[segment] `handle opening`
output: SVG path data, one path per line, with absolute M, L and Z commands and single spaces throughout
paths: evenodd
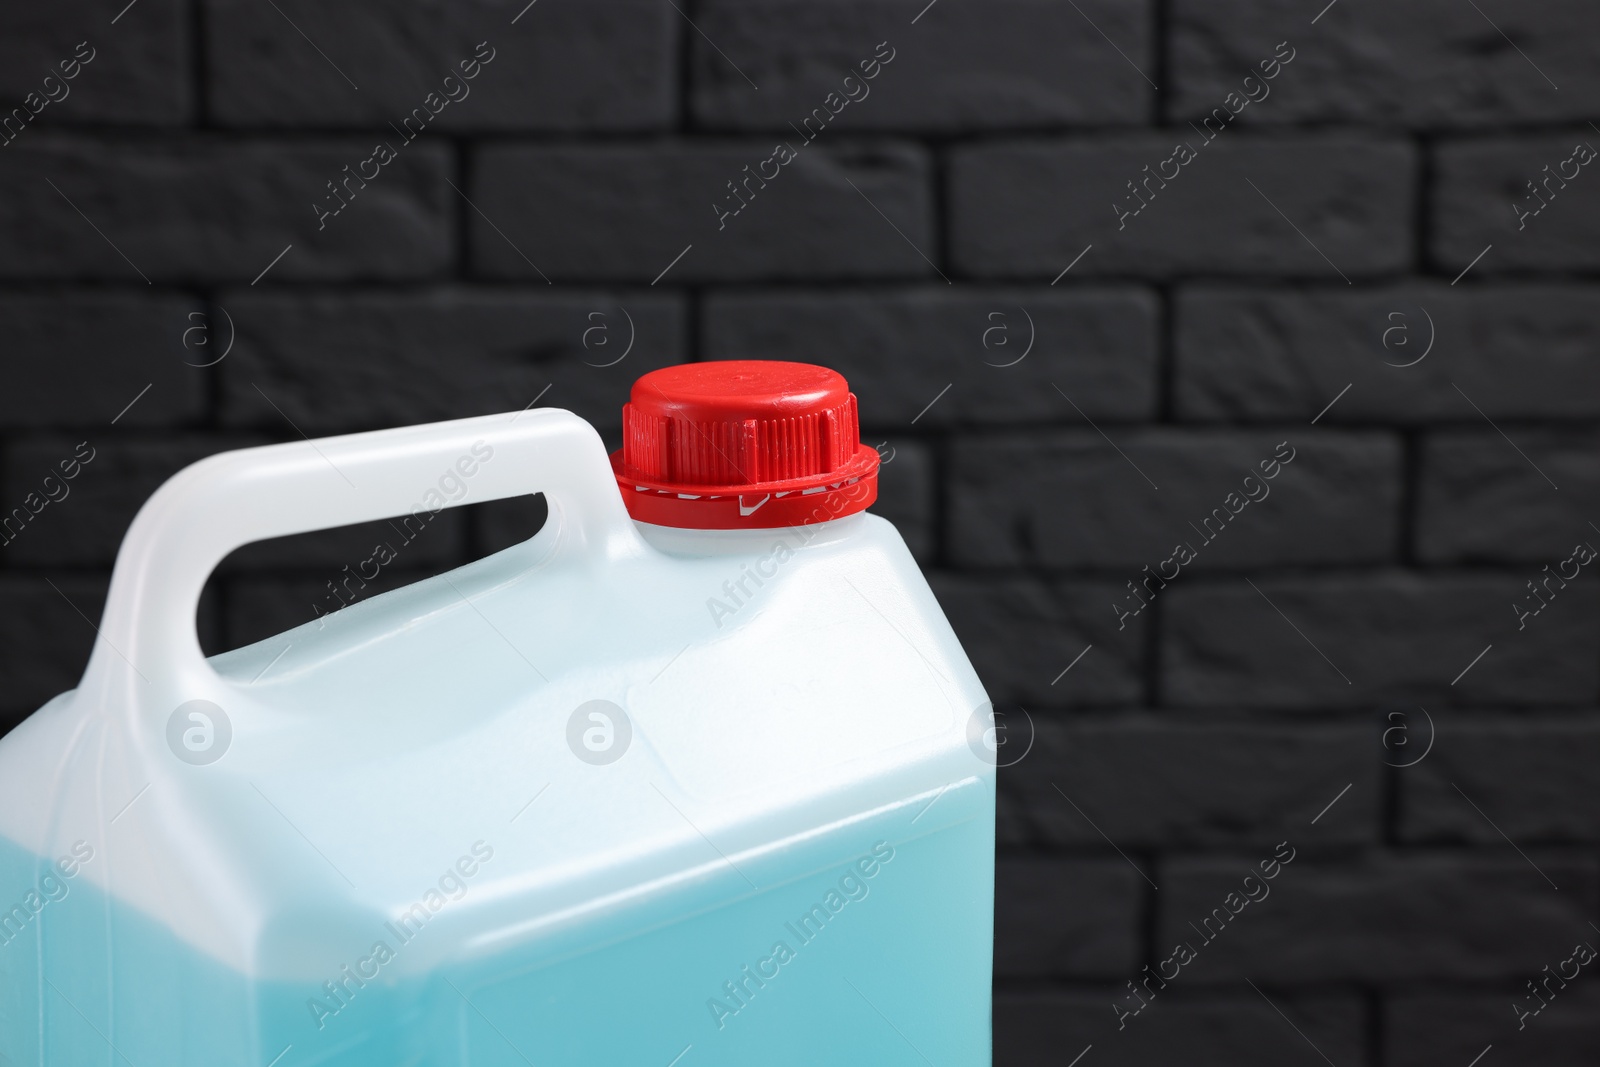
M 528 411 L 248 449 L 215 455 L 190 466 L 166 482 L 139 511 L 119 551 L 100 632 L 80 690 L 140 722 L 186 701 L 224 695 L 228 684 L 207 664 L 196 631 L 196 611 L 207 580 L 224 559 L 245 544 L 347 526 L 399 514 L 425 530 L 443 513 L 477 503 L 549 493 L 551 522 L 559 524 L 558 550 L 597 559 L 644 550 L 613 479 L 604 445 L 591 425 L 559 408 Z
M 430 517 L 402 514 L 356 524 L 249 543 L 229 553 L 207 581 L 201 599 L 200 646 L 207 657 L 250 645 L 307 623 L 325 624 L 330 617 L 347 607 L 471 563 L 537 536 L 549 519 L 548 500 L 543 492 L 447 508 Z

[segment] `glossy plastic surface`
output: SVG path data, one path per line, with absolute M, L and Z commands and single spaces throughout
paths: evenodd
M 570 413 L 544 410 L 221 455 L 182 472 L 148 502 L 125 541 L 86 678 L 0 741 L 0 1056 L 9 1067 L 70 1065 L 430 1067 L 460 1064 L 779 1063 L 988 1064 L 995 773 L 967 741 L 984 692 L 897 533 L 865 514 L 798 530 L 688 531 L 642 528 L 626 517 L 598 435 Z M 194 638 L 194 605 L 208 572 L 234 546 L 266 537 L 534 491 L 547 492 L 552 519 L 527 543 L 208 661 Z M 221 709 L 206 751 L 189 748 L 196 699 Z M 610 708 L 610 733 L 595 734 L 594 707 Z

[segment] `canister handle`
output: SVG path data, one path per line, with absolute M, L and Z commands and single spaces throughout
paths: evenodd
M 160 708 L 217 691 L 222 680 L 206 662 L 196 631 L 196 611 L 206 579 L 227 554 L 247 543 L 389 517 L 542 492 L 549 499 L 550 523 L 559 525 L 556 551 L 603 557 L 635 551 L 642 544 L 626 511 L 603 444 L 593 427 L 570 411 L 541 409 L 224 452 L 196 462 L 169 479 L 138 512 L 118 552 L 101 628 L 79 691 L 112 706 Z

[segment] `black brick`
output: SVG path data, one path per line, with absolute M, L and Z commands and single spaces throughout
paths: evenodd
M 116 429 L 180 425 L 196 419 L 204 412 L 208 370 L 183 364 L 207 362 L 211 357 L 197 354 L 202 333 L 190 334 L 195 352 L 184 349 L 184 331 L 206 324 L 199 301 L 172 294 L 93 293 L 53 291 L 46 293 L 12 293 L 0 296 L 0 327 L 4 332 L 9 369 L 0 396 L 0 424 L 9 427 L 81 426 L 102 438 L 116 418 Z
M 1033 748 L 1024 759 L 1003 771 L 1000 782 L 1040 844 L 1055 847 L 1104 847 L 1107 838 L 1119 848 L 1199 848 L 1253 843 L 1270 845 L 1291 835 L 1321 842 L 1356 844 L 1376 841 L 1380 825 L 1379 738 L 1377 731 L 1349 725 L 1279 726 L 1235 719 L 1174 720 L 1160 715 L 1141 715 L 1109 721 L 1062 721 L 1037 715 Z M 1347 784 L 1353 787 L 1311 832 L 1306 826 Z
M 1507 5 L 1474 6 L 1447 0 L 1421 0 L 1369 6 L 1336 3 L 1317 17 L 1322 5 L 1280 0 L 1174 0 L 1171 17 L 1171 74 L 1174 115 L 1189 118 L 1207 114 L 1271 56 L 1285 38 L 1295 50 L 1293 61 L 1267 84 L 1268 96 L 1243 108 L 1238 121 L 1268 123 L 1349 122 L 1437 129 L 1580 120 L 1591 116 L 1582 103 L 1600 88 L 1584 44 L 1593 31 L 1593 8 L 1580 0 L 1558 0 L 1524 8 Z M 1540 68 L 1562 85 L 1557 92 Z
M 1180 289 L 1175 312 L 1175 405 L 1181 418 L 1199 420 L 1311 420 L 1332 404 L 1318 424 L 1376 421 L 1418 423 L 1513 418 L 1592 418 L 1600 416 L 1600 366 L 1591 356 L 1600 342 L 1600 328 L 1592 312 L 1597 292 L 1593 286 L 1508 284 L 1476 287 L 1415 283 L 1372 290 L 1322 289 L 1302 291 L 1199 285 Z
M 1327 432 L 1306 427 L 1253 431 L 1200 432 L 1153 429 L 1111 431 L 1111 443 L 1095 429 L 963 440 L 954 451 L 949 514 L 951 551 L 956 561 L 971 567 L 1033 566 L 1126 569 L 1125 581 L 1142 582 L 1144 565 L 1154 574 L 1180 545 L 1188 545 L 1197 557 L 1187 566 L 1203 573 L 1214 568 L 1323 563 L 1378 563 L 1392 558 L 1396 547 L 1400 489 L 1399 444 L 1388 435 Z M 1275 478 L 1262 481 L 1261 462 L 1277 463 Z M 1283 465 L 1273 458 L 1284 441 L 1293 462 Z M 1239 506 L 1236 516 L 1224 502 L 1232 493 Z M 1247 491 L 1262 498 L 1248 503 Z M 1187 580 L 1184 567 L 1175 582 Z
M 44 105 L 29 127 L 65 123 L 176 124 L 191 118 L 194 109 L 188 65 L 193 62 L 187 5 L 180 0 L 141 0 L 135 8 L 118 13 L 122 5 L 67 0 L 49 4 L 11 4 L 0 17 L 0 99 L 6 109 L 19 108 L 31 113 L 24 101 L 30 93 L 59 98 Z M 90 56 L 88 64 L 71 65 L 80 54 Z M 62 71 L 77 73 L 63 82 Z M 16 137 L 16 123 L 7 131 Z M 46 87 L 46 76 L 57 79 Z
M 1245 874 L 1273 853 L 1242 853 L 1231 859 L 1175 860 L 1165 866 L 1160 877 L 1158 947 L 1187 941 L 1199 957 L 1184 967 L 1181 977 L 1203 983 L 1250 981 L 1294 985 L 1333 982 L 1358 982 L 1388 987 L 1418 982 L 1517 979 L 1538 974 L 1557 946 L 1569 947 L 1581 934 L 1600 880 L 1592 857 L 1534 855 L 1536 862 L 1565 888 L 1559 893 L 1522 859 L 1444 854 L 1370 857 L 1356 861 L 1326 862 L 1289 838 L 1296 859 L 1280 870 L 1265 899 L 1248 905 L 1224 925 L 1212 919 L 1210 943 L 1194 929 L 1240 887 Z
M 1507 849 L 1502 832 L 1520 847 L 1537 842 L 1600 841 L 1600 781 L 1591 770 L 1600 762 L 1600 718 L 1589 714 L 1536 721 L 1505 719 L 1495 722 L 1437 723 L 1438 741 L 1427 757 L 1401 776 L 1403 833 L 1408 840 L 1462 840 Z
M 712 0 L 698 5 L 694 20 L 705 35 L 692 34 L 695 114 L 702 124 L 717 128 L 786 130 L 825 105 L 829 93 L 852 94 L 860 100 L 832 106 L 842 109 L 827 128 L 962 131 L 1075 123 L 1096 125 L 1137 122 L 1149 116 L 1155 90 L 1132 64 L 1153 71 L 1153 5 L 1150 1 L 1082 0 L 1078 8 L 1033 0 L 994 0 L 984 5 L 947 4 L 930 8 L 914 20 L 899 0 Z M 873 59 L 881 41 L 891 61 L 861 87 L 861 62 Z
M 1030 822 L 1023 803 L 1016 794 L 1005 788 L 1005 782 L 1013 773 L 1012 769 L 1000 768 L 999 773 L 1000 786 L 997 792 L 996 823 L 996 844 L 999 849 L 1007 850 L 1027 848 L 1035 837 L 1030 828 Z
M 1290 134 L 1268 138 L 1225 130 L 1209 143 L 1187 126 L 1165 132 L 962 147 L 951 154 L 952 257 L 957 270 L 970 275 L 1055 278 L 1083 253 L 1072 277 L 1114 274 L 1160 277 L 1193 273 L 1228 274 L 1268 273 L 1322 280 L 1395 272 L 1408 264 L 1414 153 L 1401 142 L 1359 136 Z M 1198 154 L 1163 188 L 1151 179 L 1154 196 L 1136 217 L 1120 216 L 1141 204 L 1127 184 L 1155 173 L 1179 143 L 1188 143 Z
M 971 423 L 1013 425 L 1020 421 L 1074 421 L 1080 418 L 1062 394 L 1095 419 L 1130 420 L 1153 417 L 1156 409 L 1159 308 L 1153 295 L 1138 289 L 1074 290 L 1024 289 L 958 290 L 944 286 L 864 292 L 766 292 L 712 296 L 705 311 L 705 358 L 772 358 L 824 363 L 844 373 L 861 402 L 863 419 L 873 425 L 934 427 Z
M 478 272 L 494 277 L 565 281 L 597 278 L 678 284 L 699 281 L 823 278 L 930 277 L 937 270 L 924 256 L 934 254 L 930 165 L 924 150 L 902 143 L 859 144 L 843 150 L 793 144 L 799 154 L 762 187 L 757 182 L 758 164 L 772 156 L 779 138 L 714 142 L 564 146 L 505 145 L 481 149 L 475 160 L 472 199 L 483 213 L 472 217 L 473 262 Z M 744 208 L 726 183 L 749 180 Z M 741 211 L 723 219 L 719 211 Z
M 1536 977 L 1543 979 L 1542 966 L 1556 968 L 1573 955 L 1573 945 L 1580 940 L 1595 945 L 1594 933 L 1586 927 L 1577 931 L 1566 944 L 1552 944 L 1539 971 L 1531 972 L 1514 985 L 1492 994 L 1429 993 L 1396 997 L 1386 1005 L 1386 1063 L 1392 1067 L 1431 1067 L 1443 1063 L 1469 1064 L 1491 1046 L 1495 1064 L 1507 1067 L 1591 1067 L 1600 1039 L 1600 993 L 1579 984 L 1564 990 L 1552 983 L 1553 1001 L 1521 1025 L 1517 1008 L 1530 1012 L 1538 1002 L 1523 983 Z M 1593 981 L 1588 968 L 1576 982 Z
M 451 289 L 398 294 L 373 292 L 306 296 L 223 294 L 239 325 L 238 349 L 225 364 L 225 419 L 232 424 L 282 428 L 285 417 L 311 435 L 520 410 L 531 403 L 570 409 L 602 426 L 620 426 L 620 412 L 634 378 L 652 369 L 684 359 L 683 309 L 676 299 L 665 294 L 553 291 L 541 288 L 532 292 L 485 292 Z M 635 344 L 624 358 L 630 334 Z
M 1001 857 L 996 866 L 997 898 L 1002 902 L 996 909 L 995 973 L 1000 980 L 1100 977 L 1113 978 L 1136 971 L 1139 948 L 1137 933 L 1145 889 L 1143 878 L 1120 859 L 1094 860 L 1031 857 Z
M 1600 469 L 1594 461 L 1600 449 L 1600 435 L 1592 430 L 1549 430 L 1508 425 L 1499 427 L 1507 437 L 1486 426 L 1482 431 L 1439 432 L 1424 438 L 1418 494 L 1418 555 L 1429 563 L 1532 561 L 1556 571 L 1580 542 L 1600 545 L 1600 531 L 1591 524 L 1589 503 L 1600 493 Z M 1544 577 L 1538 566 L 1530 568 L 1529 580 Z
M 673 47 L 680 19 L 669 6 L 644 0 L 608 0 L 603 4 L 548 0 L 526 9 L 526 0 L 457 0 L 449 4 L 419 0 L 375 0 L 331 5 L 302 0 L 260 4 L 239 0 L 205 0 L 212 106 L 219 121 L 235 125 L 308 128 L 365 125 L 381 130 L 411 114 L 430 92 L 441 111 L 429 130 L 612 130 L 663 127 L 673 118 L 675 108 Z M 463 84 L 461 62 L 473 60 L 481 41 L 492 60 Z M 459 99 L 439 104 L 449 91 Z
M 1164 700 L 1179 706 L 1239 706 L 1290 709 L 1367 706 L 1380 699 L 1460 704 L 1592 705 L 1600 680 L 1593 650 L 1600 641 L 1600 597 L 1587 588 L 1574 588 L 1519 634 L 1510 606 L 1525 579 L 1514 575 L 1415 575 L 1387 572 L 1310 578 L 1245 580 L 1190 585 L 1166 591 L 1161 677 Z
M 1468 276 L 1481 278 L 1511 271 L 1593 270 L 1600 266 L 1600 194 L 1588 187 L 1596 183 L 1593 168 L 1574 164 L 1565 168 L 1576 176 L 1564 181 L 1556 173 L 1579 145 L 1589 146 L 1589 161 L 1594 162 L 1600 139 L 1589 126 L 1577 126 L 1568 131 L 1490 140 L 1447 141 L 1435 148 L 1435 188 L 1431 203 L 1431 252 L 1441 271 L 1454 277 L 1492 244 Z M 1538 194 L 1529 191 L 1529 181 L 1540 185 Z M 1523 218 L 1518 215 L 1534 209 L 1539 214 Z
M 1098 992 L 1001 993 L 995 998 L 995 1067 L 1065 1067 L 1092 1044 L 1083 1062 L 1128 1067 L 1181 1063 L 1193 1067 L 1239 1067 L 1244 1064 L 1318 1064 L 1317 1050 L 1340 1067 L 1360 1067 L 1371 1062 L 1365 1054 L 1366 1013 L 1354 996 L 1287 996 L 1272 990 L 1271 1001 L 1245 987 L 1230 995 L 1191 996 L 1170 987 L 1119 1029 L 1116 1005 L 1136 1007 L 1139 1003 L 1124 985 Z
M 445 182 L 448 153 L 442 145 L 417 143 L 404 148 L 365 190 L 351 183 L 356 197 L 318 233 L 317 203 L 336 204 L 325 185 L 373 154 L 376 137 L 317 141 L 234 141 L 210 137 L 137 141 L 115 138 L 88 139 L 41 132 L 22 138 L 0 155 L 0 225 L 11 237 L 0 246 L 0 277 L 105 279 L 125 283 L 146 280 L 252 281 L 270 267 L 269 281 L 421 277 L 439 272 L 450 260 L 449 200 L 457 196 Z
M 1138 701 L 1142 693 L 1141 673 L 1144 668 L 1143 629 L 1135 623 L 1119 636 L 1111 613 L 1103 607 L 1117 593 L 1114 584 L 1102 581 L 1059 582 L 1030 578 L 983 578 L 935 572 L 929 576 L 941 604 L 994 702 L 1020 701 L 1035 705 L 1128 705 Z M 1095 646 L 1070 671 L 1066 670 L 1090 643 Z

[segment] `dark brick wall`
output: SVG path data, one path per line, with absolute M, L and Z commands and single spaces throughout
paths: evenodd
M 995 1030 L 1001 1064 L 1255 1063 L 1589 1065 L 1600 1042 L 1600 992 L 1585 972 L 1520 1030 L 1513 1006 L 1580 941 L 1600 942 L 1600 583 L 1590 574 L 1551 583 L 1537 617 L 1528 585 L 1600 535 L 1600 181 L 1573 146 L 1600 144 L 1599 14 L 1582 1 L 992 0 L 368 0 L 331 6 L 304 0 L 64 0 L 0 14 L 0 106 L 20 108 L 0 139 L 0 497 L 10 510 L 84 440 L 96 458 L 0 555 L 0 710 L 13 722 L 79 676 L 119 539 L 140 500 L 187 461 L 222 448 L 547 404 L 577 410 L 613 437 L 626 387 L 643 370 L 688 359 L 755 356 L 823 361 L 852 379 L 871 441 L 887 454 L 882 504 L 919 556 L 995 698 L 1030 711 L 1035 747 L 1002 777 Z M 228 647 L 310 618 L 329 578 L 367 554 L 372 534 L 355 529 L 242 552 L 212 583 L 201 622 L 211 648 Z M 385 577 L 400 584 L 525 536 L 537 513 L 500 507 L 443 516 Z M 1211 942 L 1198 927 L 1285 840 L 1295 857 Z M 1186 939 L 1196 956 L 1134 1017 L 1138 984 Z M 478 53 L 477 76 L 435 116 L 424 100 Z M 1151 596 L 1130 591 L 1181 545 L 1194 557 Z M 395 149 L 376 177 L 333 192 L 382 142 Z

